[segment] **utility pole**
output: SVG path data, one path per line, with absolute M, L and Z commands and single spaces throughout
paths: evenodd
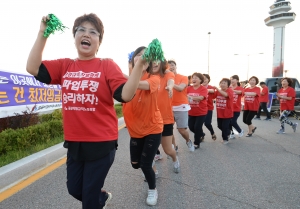
M 210 36 L 211 32 L 208 32 L 208 76 L 210 72 Z

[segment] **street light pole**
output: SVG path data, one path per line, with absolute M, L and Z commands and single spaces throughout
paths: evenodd
M 209 76 L 209 72 L 210 68 L 209 70 L 210 66 L 209 67 L 210 64 L 210 53 L 209 55 L 210 47 L 210 36 L 211 32 L 208 32 L 208 74 Z
M 247 75 L 247 80 L 249 80 L 249 64 L 250 54 L 246 55 L 248 56 L 248 62 Z

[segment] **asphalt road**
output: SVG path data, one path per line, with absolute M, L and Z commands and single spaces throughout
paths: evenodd
M 252 138 L 243 137 L 231 140 L 226 146 L 221 143 L 221 133 L 216 127 L 216 120 L 214 116 L 213 123 L 218 138 L 216 142 L 211 140 L 208 130 L 204 128 L 207 137 L 199 150 L 193 153 L 189 152 L 185 143 L 176 130 L 174 131 L 179 147 L 179 158 L 181 165 L 181 173 L 175 174 L 172 170 L 172 162 L 164 154 L 164 158 L 156 163 L 159 171 L 159 177 L 156 182 L 159 195 L 158 205 L 152 208 L 168 209 L 181 208 L 192 209 L 196 208 L 213 209 L 217 208 L 240 209 L 245 208 L 293 209 L 300 208 L 300 127 L 295 134 L 290 127 L 286 127 L 286 135 L 275 134 L 279 127 L 279 123 L 277 119 L 270 121 L 253 121 L 257 129 Z M 147 194 L 147 185 L 143 180 L 140 170 L 135 170 L 131 167 L 129 157 L 129 136 L 126 128 L 119 131 L 119 148 L 117 152 L 115 161 L 110 171 L 104 189 L 113 193 L 113 198 L 107 208 L 112 209 L 123 208 L 138 209 L 149 208 L 145 202 Z M 0 209 L 61 209 L 72 209 L 81 208 L 81 204 L 69 195 L 66 188 L 66 169 L 63 165 L 14 195 L 0 203 Z M 241 127 L 246 131 L 246 126 L 240 120 Z

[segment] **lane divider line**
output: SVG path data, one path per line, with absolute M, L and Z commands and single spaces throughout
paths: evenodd
M 0 203 L 6 199 L 10 197 L 23 189 L 27 187 L 36 181 L 40 179 L 61 166 L 66 163 L 66 157 L 63 157 L 63 158 L 52 164 L 48 166 L 42 170 L 34 174 L 23 181 L 10 188 L 9 188 L 1 193 L 0 194 Z M 126 126 L 124 123 L 122 126 L 121 124 L 118 128 L 119 131 L 125 127 Z

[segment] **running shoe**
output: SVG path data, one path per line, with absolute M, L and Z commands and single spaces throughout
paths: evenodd
M 155 206 L 157 204 L 158 194 L 157 190 L 155 189 L 153 190 L 148 190 L 148 196 L 146 200 L 147 205 L 151 206 Z
M 277 131 L 277 134 L 285 134 L 285 130 L 283 129 L 281 129 Z
M 235 135 L 234 134 L 230 134 L 229 139 L 235 139 Z
M 156 154 L 154 158 L 154 161 L 160 160 L 164 158 L 163 157 L 162 154 Z
M 224 140 L 223 143 L 225 145 L 229 143 L 229 141 L 228 140 Z
M 240 138 L 244 135 L 244 130 L 240 130 L 242 131 L 238 134 Z
M 294 132 L 296 132 L 298 124 L 299 123 L 294 123 L 292 126 Z
M 254 120 L 261 120 L 261 118 L 259 117 L 255 117 Z
M 105 202 L 105 204 L 103 208 L 104 209 L 105 209 L 108 204 L 108 203 L 111 199 L 112 198 L 112 194 L 110 192 L 106 192 L 106 198 L 107 198 Z
M 189 149 L 189 151 L 194 152 L 195 148 L 191 140 L 188 140 L 190 141 L 186 143 Z
M 174 171 L 175 173 L 179 173 L 180 168 L 180 164 L 178 158 L 179 157 L 176 157 L 177 161 L 175 162 L 173 162 Z

